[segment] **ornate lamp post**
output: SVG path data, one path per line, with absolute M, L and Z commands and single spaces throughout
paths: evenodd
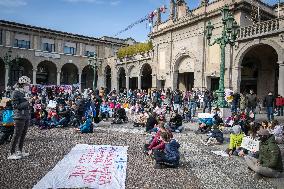
M 11 47 L 6 54 L 5 54 L 3 59 L 4 61 L 6 71 L 5 74 L 5 89 L 7 89 L 8 85 L 12 85 L 12 83 L 11 76 L 12 78 L 11 71 L 12 61 L 11 56 L 12 58 L 12 52 Z M 18 54 L 15 59 L 17 61 L 14 63 L 18 63 L 19 61 L 19 59 Z
M 89 54 L 88 57 L 88 65 L 92 67 L 94 71 L 94 75 L 93 86 L 94 91 L 97 87 L 97 83 L 96 80 L 97 70 L 100 65 L 101 67 L 101 63 L 102 62 L 98 61 L 98 59 L 96 54 L 92 55 Z
M 224 93 L 224 85 L 225 65 L 225 49 L 227 44 L 234 46 L 235 42 L 236 41 L 239 27 L 233 16 L 231 12 L 229 12 L 229 8 L 226 4 L 221 11 L 222 16 L 222 20 L 223 26 L 222 35 L 214 40 L 212 44 L 211 42 L 212 32 L 214 28 L 214 27 L 209 20 L 207 27 L 206 28 L 206 35 L 208 42 L 209 46 L 213 46 L 216 43 L 220 45 L 221 52 L 221 56 L 220 73 L 219 88 L 217 92 L 218 96 L 217 106 L 221 108 L 227 107 L 226 106 L 226 102 L 224 98 L 225 94 Z

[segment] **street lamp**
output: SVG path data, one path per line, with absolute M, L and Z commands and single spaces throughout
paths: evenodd
M 220 46 L 221 52 L 221 56 L 220 73 L 219 88 L 217 92 L 218 96 L 217 106 L 221 108 L 225 108 L 226 106 L 226 102 L 224 98 L 225 97 L 224 90 L 224 85 L 225 65 L 225 49 L 227 44 L 234 46 L 235 42 L 237 38 L 239 27 L 232 14 L 231 12 L 230 14 L 229 8 L 226 4 L 221 11 L 222 19 L 223 26 L 222 35 L 214 40 L 212 44 L 211 42 L 212 32 L 214 28 L 214 27 L 209 20 L 207 27 L 206 28 L 206 35 L 208 42 L 209 46 L 213 46 L 215 44 L 219 44 Z
M 101 63 L 102 62 L 98 61 L 97 55 L 95 53 L 93 54 L 89 54 L 88 57 L 88 65 L 92 67 L 94 72 L 94 76 L 93 85 L 94 91 L 97 87 L 97 83 L 96 80 L 97 70 L 100 65 L 101 67 Z
M 11 86 L 12 84 L 11 76 L 12 78 L 11 71 L 11 67 L 13 63 L 12 56 L 12 51 L 10 47 L 8 51 L 8 52 L 5 53 L 4 57 L 3 61 L 4 59 L 5 68 L 7 72 L 5 72 L 5 89 L 7 89 L 8 85 Z M 18 63 L 19 62 L 19 58 L 17 54 L 15 60 L 15 63 Z

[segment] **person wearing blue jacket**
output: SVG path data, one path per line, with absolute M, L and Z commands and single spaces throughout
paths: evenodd
M 86 117 L 88 118 L 84 117 L 82 118 L 83 124 L 79 126 L 81 127 L 75 130 L 78 131 L 82 133 L 93 133 L 93 127 L 92 120 L 90 116 Z
M 175 168 L 179 166 L 180 154 L 179 150 L 180 145 L 175 139 L 171 139 L 171 138 L 167 132 L 162 132 L 160 137 L 161 138 L 159 139 L 165 143 L 165 149 L 162 151 L 158 150 L 154 150 L 154 158 L 156 161 L 156 163 L 154 167 L 155 169 L 159 169 L 164 167 Z

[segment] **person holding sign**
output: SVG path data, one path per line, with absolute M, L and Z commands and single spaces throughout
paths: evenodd
M 256 173 L 255 178 L 258 179 L 262 176 L 276 178 L 278 178 L 283 170 L 283 165 L 282 161 L 281 152 L 278 146 L 275 141 L 275 137 L 269 133 L 269 131 L 265 129 L 261 129 L 258 131 L 258 135 L 260 140 L 259 159 L 256 159 L 250 156 L 245 156 L 245 160 L 248 167 L 254 171 Z

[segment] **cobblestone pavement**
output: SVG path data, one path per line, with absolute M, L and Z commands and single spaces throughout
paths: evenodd
M 283 178 L 279 179 L 268 179 L 254 180 L 252 172 L 247 169 L 242 158 L 234 157 L 233 158 L 219 157 L 213 154 L 210 150 L 215 150 L 224 149 L 228 144 L 217 146 L 204 146 L 200 140 L 207 136 L 201 135 L 195 135 L 192 131 L 196 129 L 196 124 L 186 124 L 186 131 L 180 134 L 175 134 L 175 138 L 181 143 L 181 166 L 177 169 L 167 169 L 157 170 L 153 169 L 153 162 L 142 154 L 142 147 L 146 137 L 142 128 L 134 128 L 130 123 L 122 125 L 112 125 L 106 122 L 102 122 L 95 129 L 94 134 L 82 134 L 74 133 L 73 129 L 55 129 L 42 131 L 32 127 L 29 130 L 25 146 L 26 151 L 32 153 L 28 158 L 17 161 L 9 161 L 6 159 L 9 149 L 9 144 L 0 146 L 0 169 L 1 173 L 0 182 L 0 188 L 6 189 L 31 188 L 49 171 L 77 144 L 83 143 L 90 144 L 97 144 L 124 145 L 129 146 L 128 153 L 126 188 L 133 188 L 158 189 L 171 188 L 176 189 L 183 188 L 187 189 L 200 188 L 216 189 L 229 188 L 248 188 L 253 189 L 284 188 Z

